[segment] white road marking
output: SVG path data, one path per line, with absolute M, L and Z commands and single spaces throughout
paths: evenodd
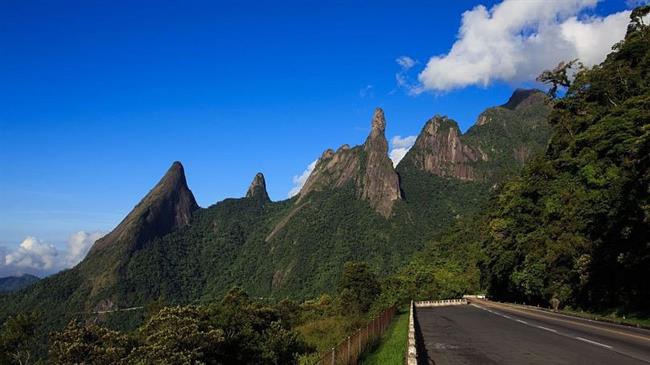
M 536 326 L 537 328 L 548 331 L 555 333 L 559 332 L 558 331 L 554 329 L 549 328 L 541 326 Z
M 524 324 L 528 324 L 528 322 L 518 319 L 515 320 L 518 322 Z
M 594 341 L 580 337 L 575 337 L 576 339 L 598 346 L 606 348 L 611 350 L 614 347 L 604 344 Z

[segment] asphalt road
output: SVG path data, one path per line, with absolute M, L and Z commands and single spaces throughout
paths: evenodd
M 650 363 L 650 331 L 611 324 L 607 324 L 536 310 L 484 301 L 479 301 L 470 305 L 466 305 L 431 308 L 418 308 L 416 312 L 418 334 L 420 338 L 421 356 L 419 362 L 423 364 L 583 364 L 613 364 L 617 365 Z

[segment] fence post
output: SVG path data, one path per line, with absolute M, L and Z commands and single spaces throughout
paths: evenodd
M 349 335 L 347 339 L 348 340 L 347 355 L 347 363 L 350 364 L 351 362 L 351 338 Z
M 359 327 L 357 335 L 358 339 L 358 354 L 360 357 L 361 353 L 361 330 Z
M 333 346 L 332 350 L 331 363 L 331 365 L 335 365 L 335 349 Z

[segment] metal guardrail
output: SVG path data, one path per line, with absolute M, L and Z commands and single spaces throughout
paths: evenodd
M 390 307 L 368 323 L 365 327 L 360 328 L 353 334 L 349 336 L 329 351 L 322 354 L 316 364 L 321 365 L 345 365 L 356 364 L 359 358 L 372 342 L 380 338 L 387 328 L 395 314 L 395 307 Z

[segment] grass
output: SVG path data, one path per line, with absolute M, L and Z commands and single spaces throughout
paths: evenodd
M 577 311 L 569 309 L 565 309 L 558 311 L 561 313 L 583 318 L 585 318 L 602 321 L 639 327 L 650 328 L 650 318 L 646 316 L 638 316 L 633 314 L 629 315 L 619 315 L 616 311 L 606 312 L 598 312 L 594 313 L 581 311 Z
M 398 312 L 394 319 L 386 332 L 372 352 L 368 353 L 361 359 L 359 363 L 365 365 L 381 364 L 382 365 L 399 365 L 403 364 L 407 348 L 408 326 L 409 312 Z

